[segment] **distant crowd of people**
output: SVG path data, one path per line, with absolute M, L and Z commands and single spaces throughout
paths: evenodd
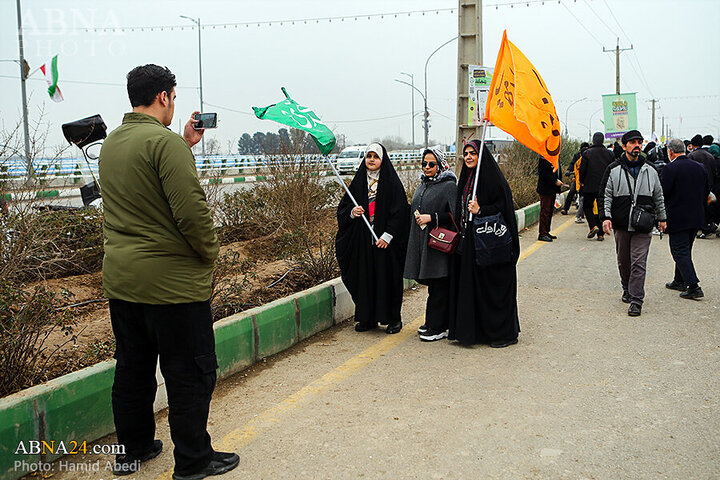
M 593 134 L 592 144 L 583 143 L 564 174 L 574 178 L 561 209 L 562 215 L 567 215 L 577 195 L 576 223 L 584 223 L 583 216 L 588 220 L 588 239 L 604 240 L 604 235 L 614 232 L 618 266 L 623 291 L 622 301 L 629 304 L 629 316 L 640 316 L 643 304 L 646 263 L 652 235 L 668 234 L 671 253 L 676 265 L 673 281 L 666 283 L 667 288 L 680 291 L 681 298 L 698 299 L 704 296 L 692 260 L 692 248 L 696 238 L 705 239 L 714 235 L 719 237 L 720 211 L 720 147 L 710 135 L 696 135 L 690 140 L 671 139 L 661 146 L 652 141 L 645 144 L 642 134 L 634 129 L 608 147 L 604 146 L 604 136 L 600 131 Z M 550 175 L 542 160 L 538 172 L 538 193 L 541 199 L 541 221 L 539 241 L 551 241 L 549 218 L 553 211 L 550 196 L 560 191 L 559 174 Z

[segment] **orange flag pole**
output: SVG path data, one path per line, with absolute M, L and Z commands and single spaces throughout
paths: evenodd
M 480 174 L 480 167 L 485 143 L 485 139 L 488 122 L 487 118 L 483 118 L 483 128 L 482 132 L 481 141 L 480 152 L 478 152 L 478 163 L 477 163 L 472 194 L 471 198 L 476 200 L 476 192 Z M 469 221 L 472 221 L 473 217 L 473 213 L 469 212 Z

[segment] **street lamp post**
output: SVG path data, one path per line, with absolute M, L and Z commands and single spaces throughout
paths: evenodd
M 414 83 L 414 75 L 403 72 L 399 72 L 403 75 L 410 77 L 411 81 L 411 88 L 412 86 L 411 93 L 411 128 L 412 144 L 415 149 L 415 137 L 414 114 L 415 110 L 414 103 L 414 93 L 415 95 L 414 88 L 415 90 Z
M 180 15 L 180 18 L 188 19 L 197 25 L 198 33 L 198 53 L 199 75 L 200 108 L 200 110 L 202 113 L 204 109 L 203 98 L 203 92 L 202 69 L 201 44 L 201 25 L 199 16 L 197 19 L 188 16 Z M 204 157 L 205 154 L 205 139 L 203 134 L 201 141 L 201 152 Z
M 429 55 L 425 63 L 424 72 L 424 96 L 423 94 L 424 102 L 424 120 L 425 136 L 424 140 L 425 148 L 428 149 L 429 137 L 429 128 L 428 119 L 429 115 L 427 101 L 427 72 L 428 64 L 432 56 L 436 53 L 442 48 L 453 41 L 458 39 L 458 36 L 455 36 L 438 47 Z
M 565 132 L 566 138 L 568 135 L 568 117 L 569 109 L 574 105 L 587 99 L 587 96 L 583 98 L 578 100 L 572 103 L 568 106 L 566 110 L 565 127 Z
M 594 116 L 598 113 L 603 110 L 602 106 L 601 108 L 592 113 L 590 117 L 589 124 L 589 133 L 590 141 L 592 141 L 592 135 L 591 131 L 592 127 L 592 120 Z
M 424 93 L 412 84 L 407 82 L 403 80 L 395 79 L 396 82 L 410 86 L 413 90 L 420 94 L 423 99 L 425 106 L 427 105 L 427 101 Z M 427 137 L 428 139 L 427 130 L 427 126 L 426 124 L 425 133 L 425 143 L 427 146 Z M 426 106 L 425 113 L 425 118 L 427 118 L 427 108 Z M 412 115 L 413 121 L 414 125 L 414 110 Z M 413 147 L 414 145 L 414 133 L 413 135 Z

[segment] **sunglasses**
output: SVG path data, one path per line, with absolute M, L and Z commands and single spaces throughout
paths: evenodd
M 425 167 L 434 168 L 437 164 L 437 163 L 432 161 L 428 162 L 427 161 L 423 161 L 422 160 L 421 165 L 424 169 Z

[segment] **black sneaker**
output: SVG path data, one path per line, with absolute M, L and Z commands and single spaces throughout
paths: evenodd
M 704 297 L 704 294 L 701 288 L 697 285 L 693 287 L 689 287 L 684 291 L 680 293 L 680 298 L 691 299 L 699 299 Z
M 387 334 L 395 334 L 401 331 L 402 329 L 402 323 L 403 322 L 399 321 L 398 322 L 390 324 L 387 326 L 386 331 Z
M 117 476 L 123 476 L 133 474 L 137 472 L 141 463 L 157 457 L 162 452 L 163 444 L 161 440 L 154 440 L 152 448 L 148 451 L 139 455 L 128 454 L 122 455 L 117 455 L 114 463 L 112 469 L 113 474 Z
M 665 284 L 665 287 L 669 289 L 680 291 L 682 292 L 686 290 L 687 287 L 684 282 L 681 282 L 674 280 L 673 281 Z
M 424 324 L 418 328 L 418 332 L 419 334 L 423 334 L 423 333 L 427 332 L 428 328 L 427 324 Z
M 546 235 L 548 236 L 552 239 L 554 240 L 558 238 L 558 237 L 549 233 Z
M 378 325 L 377 324 L 373 325 L 369 325 L 360 323 L 356 323 L 354 328 L 356 332 L 363 332 L 375 329 Z
M 214 452 L 213 457 L 209 464 L 203 469 L 197 473 L 185 475 L 179 475 L 175 473 L 172 476 L 173 480 L 199 480 L 211 475 L 220 475 L 234 469 L 239 463 L 239 456 L 234 453 Z
M 490 347 L 495 348 L 504 348 L 518 343 L 518 339 L 516 338 L 514 339 L 504 340 L 500 340 L 494 341 L 490 343 Z
M 546 234 L 538 237 L 538 241 L 548 242 L 552 242 L 553 240 L 550 236 Z
M 623 292 L 621 299 L 623 303 L 625 303 L 629 304 L 631 301 L 629 292 L 625 291 L 627 292 Z
M 440 331 L 432 330 L 428 329 L 428 330 L 420 335 L 420 340 L 429 342 L 434 341 L 440 340 L 448 336 L 448 331 Z
M 635 303 L 631 303 L 629 308 L 628 311 L 628 315 L 631 316 L 640 316 L 642 307 L 640 304 Z

